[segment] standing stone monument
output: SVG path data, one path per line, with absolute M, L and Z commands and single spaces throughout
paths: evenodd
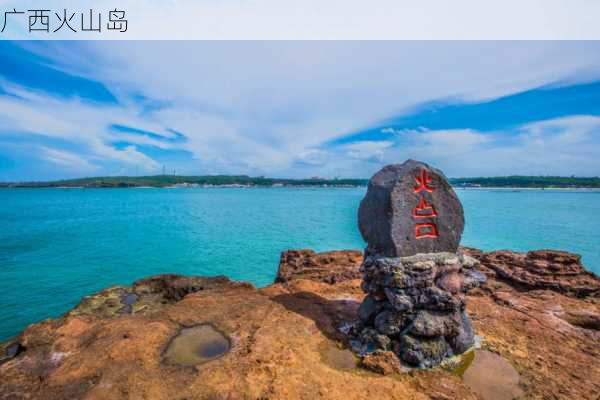
M 366 195 L 360 205 L 358 216 L 360 232 L 367 243 L 364 261 L 361 267 L 364 277 L 362 288 L 367 294 L 359 309 L 360 322 L 353 328 L 351 344 L 354 350 L 362 355 L 380 351 L 393 351 L 403 362 L 416 367 L 426 368 L 440 363 L 444 358 L 464 352 L 474 344 L 474 335 L 471 323 L 465 311 L 465 292 L 485 281 L 485 276 L 472 268 L 478 261 L 457 252 L 464 225 L 463 209 L 456 195 L 442 172 L 422 162 L 409 160 L 404 163 L 386 166 L 371 178 Z

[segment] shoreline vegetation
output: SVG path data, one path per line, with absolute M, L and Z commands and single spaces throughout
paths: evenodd
M 168 175 L 156 175 L 154 176 L 137 176 L 95 177 L 52 181 L 10 182 L 0 182 L 0 188 L 170 188 L 223 187 L 241 188 L 250 187 L 363 187 L 368 183 L 368 179 L 328 179 L 316 177 L 308 179 L 297 179 L 254 177 L 243 175 L 216 175 L 194 176 Z M 600 177 L 569 177 L 547 176 L 508 176 L 502 177 L 449 178 L 452 187 L 474 189 L 480 188 L 491 189 L 600 189 Z

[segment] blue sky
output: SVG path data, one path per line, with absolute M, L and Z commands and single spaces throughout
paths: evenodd
M 367 177 L 385 164 L 416 158 L 440 167 L 450 176 L 468 176 L 516 174 L 600 176 L 600 43 L 594 42 L 12 42 L 0 41 L 0 181 L 39 180 L 104 175 L 140 175 L 161 173 L 162 167 L 183 174 L 239 174 L 298 177 L 317 176 Z

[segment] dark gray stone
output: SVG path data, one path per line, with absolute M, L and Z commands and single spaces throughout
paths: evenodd
M 375 300 L 373 296 L 367 295 L 359 307 L 358 314 L 361 321 L 366 324 L 370 324 L 373 323 L 375 317 L 383 307 L 382 303 Z
M 410 314 L 406 313 L 395 312 L 390 310 L 384 310 L 377 315 L 374 322 L 374 326 L 378 332 L 384 335 L 391 336 L 395 336 L 401 333 L 409 322 L 410 322 L 411 316 Z
M 18 342 L 14 342 L 7 345 L 3 348 L 3 353 L 5 354 L 0 353 L 0 364 L 1 364 L 9 360 L 18 356 L 22 353 L 26 351 L 26 348 Z
M 400 311 L 408 311 L 412 310 L 413 306 L 413 301 L 412 303 L 411 297 L 406 294 L 401 290 L 389 288 L 385 287 L 384 291 L 388 300 L 395 310 Z
M 456 313 L 446 313 L 424 310 L 419 310 L 408 331 L 411 334 L 423 337 L 434 337 L 438 336 L 451 337 L 457 336 L 459 333 L 461 318 L 460 314 Z
M 374 175 L 369 182 L 367 193 L 360 205 L 358 215 L 360 233 L 368 244 L 367 253 L 390 257 L 402 257 L 421 253 L 456 252 L 464 226 L 463 209 L 456 195 L 442 172 L 424 163 L 413 160 L 409 160 L 402 164 L 388 165 Z M 415 218 L 413 212 L 422 199 L 434 207 L 437 214 L 435 217 Z M 433 223 L 437 229 L 437 237 L 416 238 L 416 223 Z M 420 183 L 426 183 L 429 190 L 419 190 Z M 423 173 L 427 174 L 431 181 L 423 182 Z M 421 215 L 430 213 L 431 209 L 416 212 Z M 430 232 L 432 229 L 423 229 L 419 232 Z
M 422 309 L 444 311 L 456 311 L 464 308 L 464 302 L 458 297 L 452 296 L 452 294 L 439 288 L 434 286 L 423 289 L 414 301 L 417 307 Z
M 364 328 L 359 334 L 357 340 L 351 342 L 352 349 L 362 356 L 363 355 L 375 352 L 381 350 L 385 351 L 390 350 L 392 342 L 388 336 L 381 334 L 372 328 Z
M 400 358 L 407 363 L 416 367 L 427 368 L 438 364 L 446 357 L 452 355 L 452 351 L 446 340 L 442 337 L 429 338 L 419 337 L 418 338 L 408 334 L 401 336 L 397 351 Z
M 474 331 L 470 320 L 465 312 L 461 312 L 461 317 L 459 321 L 460 325 L 458 331 L 458 335 L 448 339 L 448 341 L 453 350 L 455 354 L 460 354 L 464 352 L 470 348 L 474 345 Z

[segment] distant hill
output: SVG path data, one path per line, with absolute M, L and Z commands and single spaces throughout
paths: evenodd
M 22 187 L 27 188 L 69 187 L 104 188 L 149 187 L 194 186 L 247 186 L 270 187 L 276 186 L 297 187 L 350 187 L 367 186 L 368 179 L 323 179 L 319 178 L 303 179 L 289 179 L 258 177 L 251 177 L 244 175 L 217 175 L 195 176 L 157 175 L 155 176 L 141 176 L 97 177 L 41 182 L 24 182 L 0 183 L 0 188 Z M 534 188 L 600 188 L 600 177 L 594 177 L 508 176 L 504 177 L 450 178 L 450 183 L 456 187 L 497 187 Z

